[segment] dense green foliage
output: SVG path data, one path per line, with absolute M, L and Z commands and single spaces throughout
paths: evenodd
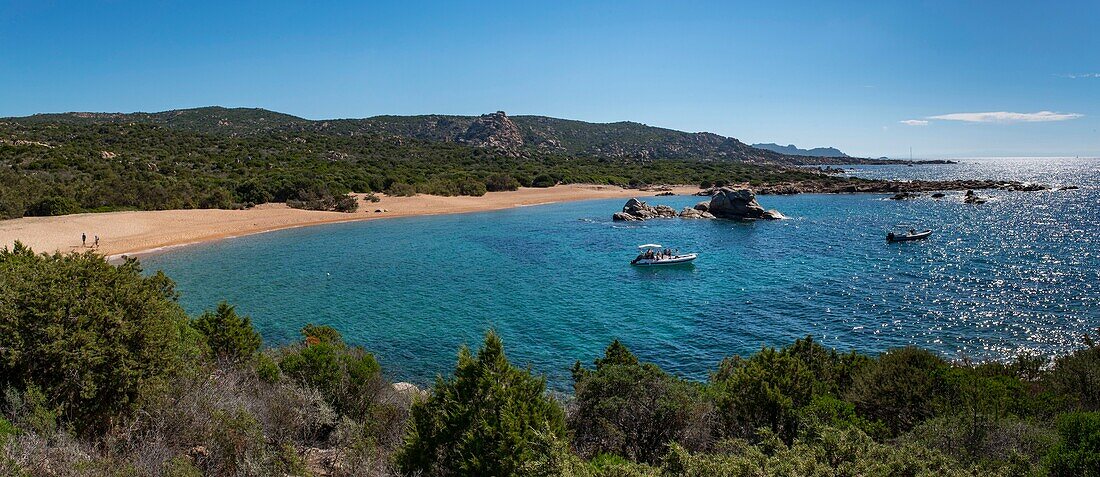
M 125 209 L 236 208 L 274 201 L 309 209 L 353 211 L 359 204 L 344 195 L 349 192 L 385 192 L 393 194 L 477 195 L 524 186 L 547 187 L 559 183 L 586 183 L 634 186 L 671 183 L 684 184 L 749 182 L 758 185 L 804 180 L 833 182 L 855 180 L 823 175 L 807 170 L 735 162 L 694 159 L 655 160 L 638 156 L 613 157 L 541 152 L 515 158 L 495 150 L 445 142 L 433 142 L 381 134 L 334 134 L 326 129 L 292 128 L 287 130 L 259 125 L 253 134 L 221 134 L 191 123 L 178 127 L 159 122 L 118 122 L 62 121 L 57 117 L 34 117 L 38 119 L 0 122 L 0 218 Z
M 79 431 L 105 429 L 116 417 L 134 411 L 148 394 L 162 388 L 171 372 L 178 367 L 182 328 L 186 327 L 186 316 L 176 303 L 172 282 L 160 272 L 144 278 L 137 262 L 131 259 L 118 266 L 110 265 L 93 253 L 40 255 L 17 243 L 13 250 L 0 250 L 0 388 L 37 389 L 45 396 L 44 407 L 62 414 Z
M 1047 457 L 1046 464 L 1053 476 L 1072 476 L 1093 477 L 1100 476 L 1100 411 L 1089 413 L 1073 413 L 1064 415 L 1059 418 L 1057 424 L 1060 439 Z
M 336 330 L 330 327 L 309 324 L 302 329 L 303 340 L 299 345 L 283 349 L 278 354 L 278 363 L 283 373 L 303 385 L 318 390 L 330 405 L 343 414 L 359 419 L 370 416 L 373 403 L 385 385 L 381 375 L 381 368 L 374 356 L 358 346 L 347 346 Z
M 466 347 L 460 350 L 453 379 L 438 378 L 431 396 L 413 406 L 408 441 L 398 459 L 401 468 L 408 473 L 422 472 L 426 475 L 515 475 L 521 471 L 525 462 L 541 458 L 540 446 L 533 445 L 540 439 L 555 439 L 565 437 L 564 416 L 560 406 L 545 395 L 545 380 L 510 364 L 505 356 L 501 339 L 490 331 L 475 358 Z
M 262 343 L 261 336 L 252 328 L 250 316 L 238 316 L 234 307 L 223 301 L 214 312 L 208 311 L 192 322 L 192 327 L 203 334 L 212 353 L 217 357 L 237 361 L 249 359 L 259 350 Z
M 604 358 L 596 360 L 594 370 L 584 369 L 578 361 L 573 370 L 575 398 L 570 410 L 569 421 L 574 447 L 581 455 L 590 458 L 600 454 L 613 454 L 640 462 L 653 463 L 665 456 L 668 442 L 678 442 L 694 448 L 705 448 L 710 439 L 709 419 L 711 415 L 711 406 L 703 399 L 703 387 L 697 383 L 688 382 L 669 375 L 651 363 L 641 363 L 626 347 L 616 340 L 608 347 Z
M 367 475 L 708 476 L 878 475 L 949 476 L 1007 475 L 1100 476 L 1100 414 L 1093 385 L 1100 370 L 1100 345 L 1088 338 L 1083 349 L 1049 362 L 1026 356 L 1012 363 L 949 362 L 924 350 L 904 347 L 875 356 L 829 350 L 811 338 L 722 361 L 706 383 L 682 380 L 639 358 L 617 340 L 589 367 L 574 365 L 574 396 L 563 401 L 547 393 L 544 379 L 508 362 L 500 338 L 490 331 L 477 354 L 461 349 L 453 377 L 439 377 L 429 393 L 391 385 L 372 354 L 345 342 L 336 328 L 307 324 L 298 343 L 261 351 L 251 322 L 226 303 L 189 321 L 175 302 L 172 282 L 161 274 L 143 276 L 135 260 L 115 266 L 92 254 L 36 255 L 19 246 L 0 252 L 0 373 L 3 389 L 0 411 L 0 475 L 61 475 Z

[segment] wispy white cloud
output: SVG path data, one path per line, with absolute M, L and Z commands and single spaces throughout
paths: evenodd
M 1060 77 L 1072 79 L 1083 79 L 1085 78 L 1100 79 L 1100 73 L 1080 73 L 1078 74 L 1067 74 L 1059 75 Z
M 985 123 L 1006 123 L 1029 122 L 1043 122 L 1062 121 L 1076 119 L 1084 116 L 1082 114 L 1074 113 L 1062 113 L 1047 111 L 1041 111 L 1033 113 L 1003 112 L 996 112 L 953 113 L 928 117 L 928 119 Z
M 927 126 L 930 122 L 926 120 L 921 120 L 912 119 L 908 120 L 898 121 L 902 124 L 909 126 Z

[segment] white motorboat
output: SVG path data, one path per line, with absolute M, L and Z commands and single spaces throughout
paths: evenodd
M 638 247 L 641 250 L 639 254 L 631 263 L 633 265 L 644 266 L 680 265 L 689 263 L 697 258 L 698 254 L 694 253 L 681 254 L 672 252 L 671 250 L 665 249 L 659 244 L 645 244 Z
M 895 242 L 912 241 L 926 239 L 932 234 L 932 230 L 926 230 L 919 232 L 911 229 L 908 233 L 899 235 L 892 232 L 887 234 L 887 241 L 892 243 Z

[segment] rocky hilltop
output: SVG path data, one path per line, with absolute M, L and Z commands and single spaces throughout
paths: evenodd
M 214 135 L 251 136 L 281 134 L 313 133 L 338 136 L 400 138 L 463 144 L 492 149 L 511 157 L 530 157 L 546 154 L 648 160 L 679 159 L 791 165 L 853 163 L 880 163 L 884 161 L 849 158 L 826 158 L 787 154 L 752 147 L 734 138 L 707 132 L 685 132 L 633 122 L 595 123 L 531 115 L 509 116 L 503 111 L 477 116 L 439 115 L 402 116 L 381 116 L 359 119 L 310 120 L 268 110 L 249 108 L 206 107 L 151 113 L 72 113 L 44 114 L 0 120 L 19 123 L 110 124 L 151 124 L 173 129 Z
M 464 132 L 456 137 L 456 142 L 477 147 L 485 147 L 493 149 L 510 157 L 520 157 L 524 143 L 521 131 L 507 116 L 504 111 L 497 112 L 480 116 L 471 123 Z

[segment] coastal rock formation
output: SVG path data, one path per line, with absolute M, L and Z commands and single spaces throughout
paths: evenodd
M 983 204 L 987 202 L 987 200 L 979 196 L 972 190 L 967 190 L 964 198 L 963 202 L 967 204 Z
M 497 112 L 480 116 L 474 120 L 466 130 L 456 138 L 456 142 L 474 146 L 494 149 L 510 157 L 520 157 L 520 151 L 524 144 L 523 136 L 520 130 L 502 110 Z
M 679 214 L 679 218 L 690 219 L 712 219 L 716 217 L 708 212 L 699 210 L 696 208 L 689 207 L 685 207 Z
M 741 189 L 719 188 L 709 202 L 700 202 L 692 207 L 686 207 L 678 213 L 672 207 L 665 205 L 651 206 L 636 198 L 629 199 L 623 207 L 622 211 L 613 214 L 613 221 L 640 221 L 655 218 L 667 218 L 678 217 L 688 219 L 711 219 L 718 218 L 742 220 L 763 219 L 780 219 L 785 217 L 777 210 L 765 210 L 756 200 L 752 191 L 748 189 Z
M 676 210 L 667 206 L 660 206 L 654 207 L 647 203 L 635 198 L 627 201 L 622 211 L 612 215 L 612 220 L 623 221 L 632 221 L 676 217 Z
M 947 195 L 941 192 L 938 192 L 931 195 L 932 198 L 937 199 L 942 198 L 946 196 Z
M 656 218 L 672 218 L 677 216 L 676 210 L 670 206 L 662 205 L 650 206 L 647 203 L 636 198 L 631 198 L 626 203 L 621 212 L 613 214 L 613 220 L 618 221 L 634 221 L 651 219 Z
M 739 189 L 721 188 L 713 196 L 708 206 L 708 212 L 718 218 L 743 220 L 750 219 L 777 219 L 784 218 L 782 214 L 774 210 L 765 210 L 756 200 L 755 195 L 750 189 Z
M 891 197 L 891 200 L 903 200 L 915 198 L 921 195 L 917 193 L 905 192 L 900 192 Z
M 669 206 L 665 205 L 656 205 L 653 209 L 658 217 L 663 218 L 667 218 L 674 217 L 678 214 L 675 209 Z
M 762 195 L 778 195 L 808 193 L 885 193 L 896 194 L 904 192 L 910 193 L 993 189 L 1020 192 L 1050 190 L 1049 186 L 1038 184 L 1013 181 L 977 180 L 926 181 L 922 180 L 904 181 L 870 180 L 855 178 L 849 178 L 845 180 L 826 180 L 812 179 L 783 182 L 754 187 L 756 193 Z M 710 187 L 694 194 L 700 196 L 714 196 L 722 187 Z M 750 184 L 743 183 L 730 186 L 727 188 L 748 188 Z

